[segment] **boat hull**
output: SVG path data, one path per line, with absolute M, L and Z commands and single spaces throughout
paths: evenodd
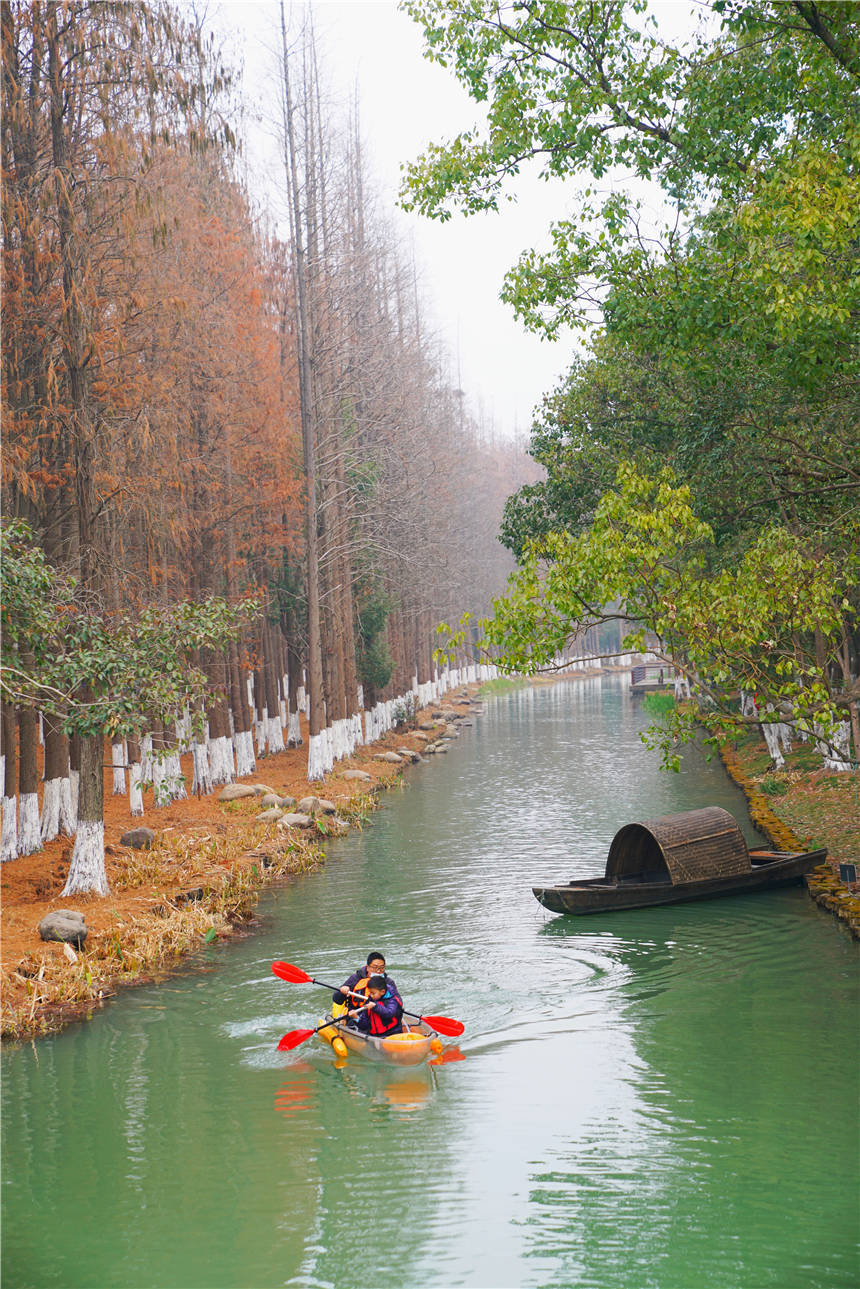
M 333 1047 L 340 1056 L 338 1041 L 344 1045 L 347 1051 L 374 1062 L 397 1067 L 419 1066 L 441 1050 L 442 1044 L 432 1031 L 423 1022 L 411 1026 L 408 1032 L 382 1037 L 364 1034 L 343 1024 L 335 1021 L 319 1032 L 318 1036 Z
M 546 908 L 556 913 L 581 915 L 628 910 L 750 893 L 802 882 L 803 875 L 824 862 L 827 852 L 823 849 L 801 854 L 774 852 L 750 852 L 751 868 L 749 872 L 703 880 L 673 883 L 669 881 L 640 883 L 608 882 L 604 879 L 592 879 L 559 886 L 532 887 L 536 899 Z

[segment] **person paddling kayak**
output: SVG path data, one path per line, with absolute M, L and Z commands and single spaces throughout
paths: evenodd
M 373 974 L 385 977 L 386 987 L 390 993 L 400 999 L 399 991 L 393 979 L 386 974 L 386 964 L 384 956 L 379 951 L 371 951 L 366 957 L 366 966 L 352 973 L 338 990 L 333 993 L 332 1000 L 335 1005 L 341 1008 L 349 1005 L 351 1001 L 349 995 L 352 991 L 363 993 L 369 979 Z
M 402 1032 L 403 1028 L 401 1021 L 403 1013 L 402 1003 L 398 995 L 392 992 L 388 986 L 386 977 L 382 975 L 371 975 L 363 989 L 354 991 L 364 995 L 365 1002 L 349 1010 L 347 1014 L 355 1027 L 362 1032 L 378 1036 L 386 1036 Z

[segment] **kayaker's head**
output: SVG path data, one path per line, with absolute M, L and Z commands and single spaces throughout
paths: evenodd
M 369 977 L 367 988 L 367 995 L 376 1002 L 384 996 L 387 987 L 384 975 L 375 974 Z
M 386 961 L 383 955 L 377 951 L 373 951 L 367 955 L 366 964 L 369 975 L 376 975 L 385 976 Z

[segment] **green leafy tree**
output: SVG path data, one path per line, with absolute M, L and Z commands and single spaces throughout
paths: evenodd
M 856 590 L 860 576 L 860 556 L 856 553 L 849 566 L 840 566 L 779 524 L 762 532 L 731 568 L 714 566 L 714 531 L 693 512 L 689 488 L 678 484 L 669 471 L 650 477 L 627 465 L 620 466 L 615 486 L 600 499 L 591 525 L 578 535 L 556 530 L 528 544 L 506 595 L 494 601 L 492 616 L 481 621 L 481 648 L 504 670 L 525 675 L 552 668 L 571 641 L 593 626 L 617 618 L 635 625 L 622 642 L 625 649 L 653 647 L 688 673 L 704 703 L 697 716 L 721 733 L 749 720 L 737 709 L 737 689 L 755 691 L 763 711 L 771 707 L 775 721 L 788 718 L 797 728 L 827 740 L 849 715 L 856 727 L 860 683 L 840 668 L 841 683 L 834 683 L 834 664 L 839 668 L 845 640 L 846 589 Z M 650 733 L 668 765 L 678 768 L 677 744 L 691 737 L 693 714 L 677 709 Z M 448 636 L 448 648 L 462 647 L 469 622 Z
M 163 721 L 174 721 L 187 710 L 201 711 L 208 678 L 189 659 L 203 647 L 220 648 L 236 637 L 260 608 L 252 598 L 233 606 L 218 598 L 145 609 L 135 614 L 103 613 L 95 602 L 81 605 L 74 579 L 61 577 L 51 568 L 25 521 L 13 521 L 2 529 L 2 692 L 4 700 L 31 703 L 61 720 L 67 733 L 81 735 L 83 750 L 93 749 L 89 759 L 82 758 L 78 826 L 65 894 L 108 891 L 104 862 L 102 753 L 104 738 L 136 735 L 154 714 Z

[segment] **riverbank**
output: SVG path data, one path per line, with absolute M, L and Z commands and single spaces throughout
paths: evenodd
M 811 896 L 818 904 L 843 922 L 855 938 L 860 939 L 860 882 L 841 880 L 840 865 L 854 864 L 860 875 L 860 777 L 855 773 L 836 773 L 821 769 L 821 756 L 805 743 L 785 755 L 785 769 L 774 772 L 764 739 L 754 732 L 748 732 L 721 746 L 720 755 L 728 773 L 740 786 L 748 800 L 752 822 L 776 849 L 799 850 L 828 849 L 828 861 L 803 878 Z
M 377 805 L 380 792 L 398 783 L 407 765 L 425 760 L 428 747 L 447 735 L 454 738 L 461 722 L 474 716 L 474 684 L 419 712 L 414 727 L 392 731 L 339 762 L 324 783 L 307 781 L 307 745 L 260 759 L 255 776 L 238 782 L 255 788 L 254 794 L 227 802 L 218 791 L 206 797 L 189 797 L 155 808 L 151 791 L 145 793 L 145 817 L 131 818 L 127 796 L 113 796 L 109 744 L 105 756 L 105 848 L 110 895 L 62 898 L 73 841 L 63 836 L 32 855 L 12 860 L 0 867 L 0 928 L 0 987 L 2 991 L 2 1038 L 21 1039 L 47 1034 L 74 1020 L 87 1019 L 123 987 L 160 980 L 186 963 L 200 946 L 252 930 L 256 904 L 264 886 L 293 879 L 325 862 L 325 839 L 360 826 Z M 38 925 L 46 915 L 66 908 L 83 913 L 88 933 L 81 949 L 41 938 Z M 320 800 L 306 825 L 280 825 L 263 800 L 268 797 Z M 150 849 L 134 849 L 119 838 L 142 825 L 155 833 Z M 180 763 L 188 791 L 193 778 L 190 754 Z

